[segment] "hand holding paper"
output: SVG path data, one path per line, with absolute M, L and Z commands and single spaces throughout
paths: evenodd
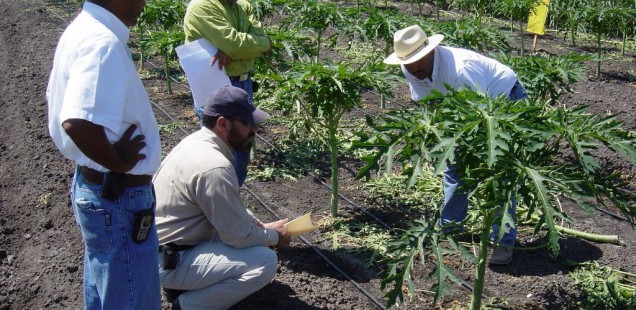
M 289 230 L 291 234 L 292 238 L 294 238 L 299 235 L 305 233 L 313 231 L 319 228 L 319 226 L 314 224 L 311 219 L 311 213 L 308 213 L 291 221 L 285 224 L 285 225 Z

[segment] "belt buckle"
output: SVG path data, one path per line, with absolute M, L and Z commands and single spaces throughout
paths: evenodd
M 249 73 L 243 73 L 245 74 L 241 74 L 239 77 L 239 81 L 242 81 L 240 82 L 247 80 L 249 77 Z

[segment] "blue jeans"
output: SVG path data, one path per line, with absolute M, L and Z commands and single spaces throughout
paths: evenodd
M 251 150 L 247 150 L 239 152 L 235 151 L 231 151 L 235 159 L 233 164 L 238 180 L 239 186 L 242 186 L 246 178 L 248 173 L 247 169 L 250 159 L 250 154 Z M 253 104 L 253 86 L 251 77 L 244 81 L 232 80 L 231 82 L 233 86 L 240 88 L 246 91 L 248 95 L 248 99 L 251 104 Z M 195 108 L 195 112 L 199 119 L 201 125 L 202 118 L 203 112 L 203 107 L 199 108 Z
M 445 226 L 452 222 L 460 222 L 464 220 L 467 214 L 468 204 L 468 193 L 465 191 L 458 192 L 457 188 L 463 184 L 461 177 L 454 166 L 448 165 L 444 172 L 444 205 L 442 208 L 440 218 L 440 225 Z M 499 244 L 511 247 L 515 245 L 517 232 L 516 227 L 508 227 L 510 230 L 502 236 L 502 240 L 499 240 Z M 525 89 L 521 83 L 517 81 L 511 90 L 509 95 L 509 99 L 516 101 L 527 97 Z M 491 241 L 496 242 L 498 238 L 499 228 L 499 224 L 492 224 L 490 237 Z M 517 201 L 513 198 L 507 212 L 515 219 Z
M 161 300 L 158 271 L 156 267 L 158 263 L 158 241 L 155 223 L 152 224 L 147 240 L 135 244 L 132 235 L 136 212 L 155 207 L 155 197 L 152 185 L 126 188 L 122 196 L 114 202 L 101 198 L 102 186 L 86 182 L 76 169 L 71 192 L 71 197 L 75 218 L 80 227 L 85 246 L 83 286 L 84 294 L 84 309 L 128 309 L 133 310 L 146 309 L 161 310 Z

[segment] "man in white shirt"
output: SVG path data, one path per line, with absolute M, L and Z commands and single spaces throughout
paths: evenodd
M 428 37 L 418 24 L 396 31 L 394 38 L 394 52 L 383 61 L 388 64 L 400 65 L 403 72 L 409 84 L 412 100 L 419 101 L 431 94 L 431 89 L 446 94 L 445 84 L 456 90 L 467 88 L 493 98 L 506 94 L 511 100 L 520 100 L 526 97 L 526 93 L 513 70 L 495 60 L 466 49 L 448 47 L 439 45 L 444 37 L 438 34 Z M 455 191 L 462 184 L 460 175 L 451 164 L 444 172 L 444 205 L 441 211 L 440 222 L 444 225 L 454 222 L 461 222 L 466 216 L 468 204 L 468 193 Z M 516 238 L 516 227 L 509 227 L 509 231 L 505 233 L 491 256 L 489 263 L 502 265 L 507 264 L 512 260 L 513 249 Z M 491 239 L 496 240 L 499 227 L 493 224 Z M 516 202 L 514 200 L 508 211 L 514 219 Z
M 158 260 L 158 241 L 153 216 L 155 200 L 151 177 L 159 167 L 161 155 L 158 127 L 148 97 L 135 69 L 127 44 L 129 37 L 129 27 L 134 25 L 145 4 L 145 0 L 88 0 L 76 18 L 63 32 L 57 47 L 47 90 L 49 109 L 49 132 L 55 144 L 64 156 L 78 164 L 72 184 L 71 198 L 76 221 L 80 226 L 85 245 L 84 270 L 84 309 L 161 309 L 161 300 L 158 273 L 156 267 Z
M 167 300 L 173 303 L 173 309 L 225 309 L 265 286 L 275 276 L 278 263 L 276 254 L 269 247 L 288 246 L 292 238 L 285 224 L 287 219 L 269 223 L 262 223 L 245 208 L 241 199 L 239 183 L 233 165 L 233 151 L 250 150 L 258 125 L 269 116 L 249 103 L 248 94 L 242 89 L 228 84 L 213 91 L 207 101 L 202 118 L 203 127 L 180 142 L 164 159 L 153 181 L 157 190 L 157 227 L 162 253 L 160 260 L 160 278 Z

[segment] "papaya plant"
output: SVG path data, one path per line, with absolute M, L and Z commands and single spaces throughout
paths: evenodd
M 391 53 L 393 46 L 393 37 L 395 32 L 416 23 L 416 20 L 400 13 L 389 10 L 382 10 L 375 8 L 366 8 L 363 12 L 367 17 L 363 19 L 361 18 L 357 20 L 362 20 L 357 29 L 360 37 L 363 41 L 380 44 L 383 51 L 383 56 L 386 57 Z M 380 108 L 384 110 L 386 100 L 385 96 L 381 94 L 380 101 Z
M 401 163 L 409 184 L 414 184 L 426 163 L 430 163 L 437 175 L 451 162 L 462 174 L 462 180 L 473 198 L 468 206 L 476 215 L 470 224 L 480 236 L 479 249 L 475 271 L 475 281 L 470 308 L 475 310 L 480 309 L 485 275 L 491 226 L 494 222 L 500 226 L 499 239 L 517 221 L 506 211 L 513 198 L 528 209 L 526 215 L 539 218 L 534 227 L 534 233 L 543 232 L 549 250 L 556 256 L 559 252 L 559 233 L 555 224 L 556 219 L 572 221 L 565 212 L 558 208 L 558 199 L 570 198 L 587 213 L 593 216 L 594 208 L 592 202 L 605 208 L 610 201 L 632 224 L 636 218 L 636 195 L 625 189 L 626 183 L 617 172 L 605 173 L 592 151 L 602 146 L 627 157 L 632 163 L 636 163 L 636 138 L 621 127 L 616 115 L 601 116 L 589 113 L 585 105 L 573 108 L 553 107 L 546 101 L 511 101 L 503 97 L 491 99 L 469 90 L 449 90 L 446 95 L 436 92 L 418 104 L 414 109 L 389 112 L 375 120 L 367 117 L 372 133 L 359 132 L 360 141 L 354 146 L 377 152 L 364 158 L 366 163 L 357 177 L 369 176 L 371 170 L 379 168 L 380 158 L 392 147 L 397 161 Z M 404 299 L 403 284 L 413 293 L 411 273 L 418 258 L 424 262 L 430 251 L 435 266 L 428 276 L 434 283 L 431 288 L 435 293 L 436 303 L 450 288 L 448 281 L 460 282 L 444 263 L 442 253 L 459 253 L 462 258 L 473 260 L 464 247 L 456 242 L 453 235 L 448 235 L 450 246 L 439 242 L 443 234 L 437 223 L 439 218 L 439 211 L 413 223 L 391 247 L 393 254 L 387 262 L 389 266 L 382 282 L 383 287 L 391 287 L 386 294 L 388 306 Z M 573 153 L 573 160 L 562 160 L 565 151 Z
M 571 85 L 585 78 L 586 66 L 584 62 L 592 59 L 591 55 L 572 53 L 554 56 L 541 55 L 540 54 L 522 57 L 512 57 L 508 54 L 500 53 L 492 55 L 497 59 L 503 63 L 511 67 L 516 73 L 526 89 L 528 95 L 536 100 L 546 100 L 553 105 L 557 103 L 559 98 L 564 94 L 573 92 Z
M 509 17 L 513 26 L 516 20 L 518 25 L 519 36 L 521 39 L 521 56 L 523 56 L 525 52 L 524 35 L 524 23 L 527 21 L 529 14 L 533 12 L 535 8 L 542 0 L 501 0 L 496 2 L 497 10 L 505 16 Z
M 586 6 L 587 7 L 581 9 L 581 22 L 586 28 L 590 32 L 594 34 L 597 53 L 596 78 L 600 77 L 602 57 L 602 39 L 609 36 L 616 28 L 615 23 L 619 24 L 623 21 L 633 20 L 636 15 L 633 11 L 626 8 L 605 6 L 603 2 L 599 1 L 593 1 Z
M 503 32 L 493 28 L 483 28 L 475 18 L 463 18 L 465 19 L 454 21 L 430 22 L 420 22 L 420 26 L 428 33 L 435 34 L 437 33 L 445 35 L 444 44 L 451 46 L 455 46 L 474 50 L 482 53 L 490 50 L 494 50 L 508 52 L 511 48 L 508 42 L 508 38 Z
M 181 27 L 174 27 L 168 30 L 152 31 L 145 39 L 141 41 L 141 46 L 148 50 L 155 51 L 162 57 L 164 64 L 163 68 L 169 94 L 172 94 L 172 84 L 170 76 L 170 72 L 169 61 L 177 58 L 175 49 L 184 43 L 185 39 L 185 35 Z
M 292 3 L 288 6 L 295 12 L 283 21 L 282 28 L 294 27 L 309 30 L 314 39 L 314 43 L 317 51 L 316 62 L 320 57 L 320 53 L 323 42 L 326 39 L 334 42 L 338 37 L 338 31 L 327 38 L 323 37 L 329 27 L 333 27 L 337 28 L 346 21 L 340 9 L 334 4 L 327 2 L 312 0 L 313 1 L 298 2 Z
M 267 16 L 271 16 L 276 13 L 283 11 L 287 9 L 286 5 L 287 1 L 279 0 L 251 0 L 250 3 L 252 5 L 254 18 L 261 21 L 265 19 Z
M 283 73 L 276 79 L 277 87 L 274 93 L 274 99 L 280 110 L 289 114 L 295 111 L 304 121 L 305 126 L 329 149 L 331 168 L 331 214 L 337 217 L 338 205 L 338 195 L 339 185 L 338 181 L 339 131 L 340 121 L 344 114 L 355 108 L 361 107 L 361 90 L 366 89 L 373 89 L 381 93 L 387 93 L 389 88 L 385 72 L 380 66 L 382 64 L 370 64 L 357 69 L 343 63 L 335 63 L 296 61 L 292 65 L 289 71 Z
M 182 0 L 147 0 L 143 11 L 138 19 L 135 29 L 140 41 L 148 40 L 147 38 L 152 32 L 160 30 L 167 32 L 168 30 L 181 23 L 185 15 L 186 3 Z M 140 70 L 144 67 L 146 49 L 142 45 L 140 53 Z

